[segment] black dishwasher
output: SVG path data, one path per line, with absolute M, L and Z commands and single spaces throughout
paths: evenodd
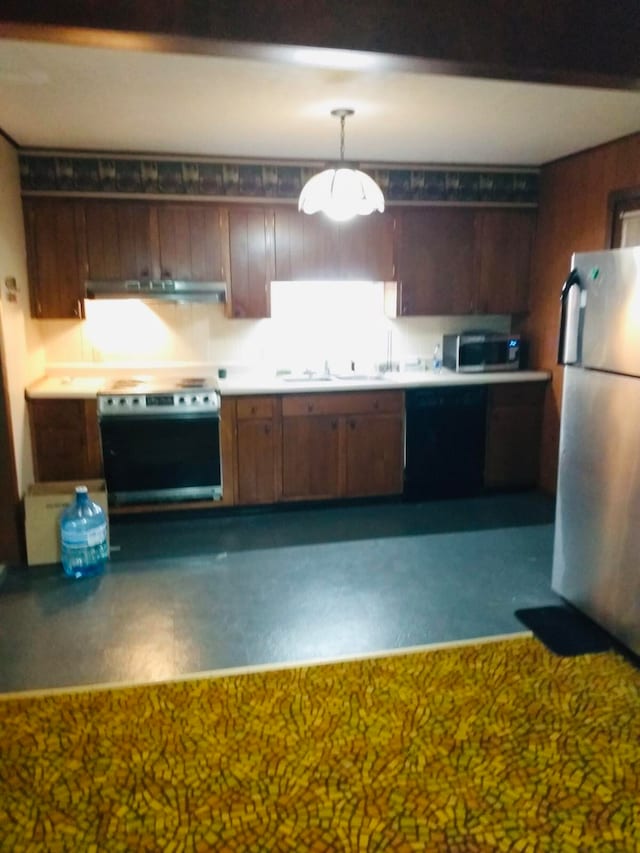
M 409 500 L 415 500 L 473 496 L 482 493 L 485 451 L 486 411 L 486 385 L 472 385 L 460 387 L 432 387 L 406 390 L 406 452 L 404 497 Z

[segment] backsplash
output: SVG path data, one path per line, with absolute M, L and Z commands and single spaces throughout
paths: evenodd
M 272 318 L 261 320 L 232 320 L 225 318 L 223 305 L 149 304 L 136 301 L 86 302 L 87 318 L 83 323 L 73 320 L 41 320 L 38 324 L 48 367 L 64 364 L 86 365 L 127 364 L 139 366 L 171 363 L 198 364 L 272 372 L 278 369 L 316 367 L 329 360 L 333 369 L 355 361 L 359 370 L 386 361 L 390 343 L 392 360 L 402 363 L 419 358 L 430 359 L 435 343 L 441 343 L 442 333 L 481 327 L 490 330 L 508 332 L 511 324 L 508 316 L 425 317 L 390 319 L 384 316 L 382 283 L 297 284 L 287 291 L 287 282 L 273 284 Z

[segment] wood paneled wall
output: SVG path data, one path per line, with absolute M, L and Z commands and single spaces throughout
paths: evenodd
M 610 143 L 549 164 L 542 169 L 537 234 L 534 248 L 530 305 L 530 313 L 520 331 L 530 342 L 530 363 L 533 368 L 553 371 L 553 380 L 546 401 L 543 429 L 540 481 L 541 489 L 554 493 L 556 485 L 560 408 L 563 369 L 556 364 L 560 306 L 559 299 L 561 286 L 568 273 L 572 252 L 608 249 L 609 217 L 608 199 L 610 192 L 640 185 L 640 133 Z

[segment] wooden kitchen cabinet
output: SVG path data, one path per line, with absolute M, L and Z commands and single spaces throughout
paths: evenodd
M 401 411 L 394 413 L 375 415 L 354 415 L 347 417 L 345 426 L 346 436 L 346 470 L 345 495 L 350 497 L 363 496 L 378 496 L 400 494 L 403 488 L 403 423 Z
M 102 477 L 102 462 L 96 399 L 29 399 L 28 404 L 35 478 L 36 482 L 93 479 Z
M 282 402 L 282 500 L 329 499 L 337 497 L 340 491 L 340 466 L 341 434 L 339 430 L 339 417 L 332 394 L 283 395 Z
M 282 404 L 282 500 L 323 499 L 398 494 L 402 491 L 403 445 L 403 395 L 401 391 L 368 392 L 368 391 L 283 396 Z
M 150 279 L 166 279 L 200 281 L 226 281 L 228 266 L 228 228 L 227 211 L 217 205 L 204 204 L 124 201 L 88 201 L 86 205 L 86 231 L 89 278 L 97 280 Z
M 337 223 L 321 214 L 306 215 L 293 208 L 276 208 L 275 213 L 275 279 L 280 280 L 365 280 L 388 281 L 394 277 L 394 243 L 395 217 L 388 213 L 357 217 L 347 222 Z
M 396 242 L 397 298 L 391 312 L 401 316 L 491 314 L 512 314 L 527 311 L 531 254 L 536 218 L 535 211 L 516 209 L 480 209 L 456 207 L 433 207 L 429 208 L 404 208 L 399 211 Z
M 275 277 L 274 214 L 272 209 L 240 205 L 229 209 L 230 286 L 227 303 L 227 315 L 234 318 L 268 318 L 270 314 L 270 286 Z
M 161 203 L 154 208 L 157 217 L 159 262 L 159 277 L 165 279 L 196 281 L 227 281 L 229 265 L 228 250 L 228 213 L 226 209 L 214 204 L 169 204 Z
M 236 410 L 236 443 L 237 463 L 236 496 L 238 504 L 243 505 L 275 503 L 279 499 L 281 490 L 281 430 L 279 397 L 274 396 L 238 397 L 235 402 Z
M 477 213 L 475 218 L 476 264 L 476 275 L 474 312 L 484 314 L 513 314 L 526 312 L 528 308 L 530 267 L 536 221 L 535 210 L 488 210 Z
M 532 487 L 538 484 L 541 432 L 544 400 L 547 382 L 495 384 L 488 386 L 488 395 L 485 464 L 485 486 L 489 489 L 503 489 Z
M 128 201 L 86 201 L 85 206 L 86 234 L 86 245 L 89 280 L 138 280 L 158 277 L 157 260 L 158 256 L 157 233 L 153 206 L 148 203 Z
M 24 199 L 23 203 L 31 309 L 32 316 L 41 319 L 55 319 L 80 318 L 84 316 L 84 283 L 87 273 L 87 264 L 84 235 L 84 209 L 81 201 L 58 198 L 35 197 Z
M 474 288 L 473 283 L 475 226 L 473 209 L 465 208 L 404 208 L 399 216 L 396 246 L 396 267 L 399 286 L 397 312 L 403 316 L 469 314 L 473 312 Z

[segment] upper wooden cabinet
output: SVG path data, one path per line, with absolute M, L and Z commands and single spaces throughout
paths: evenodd
M 157 263 L 158 253 L 156 227 L 152 220 L 153 208 L 149 203 L 112 201 L 90 201 L 85 203 L 86 239 L 88 270 L 87 278 L 91 280 L 107 280 L 146 279 L 158 277 Z
M 398 234 L 396 242 L 396 259 L 398 286 L 397 314 L 405 316 L 420 315 L 504 314 L 523 312 L 528 309 L 529 270 L 536 215 L 534 210 L 485 209 L 433 207 L 429 208 L 403 208 L 398 215 Z
M 387 213 L 355 218 L 348 222 L 336 223 L 321 214 L 307 215 L 290 208 L 278 208 L 275 212 L 275 279 L 280 280 L 391 280 L 394 276 L 394 236 L 395 218 Z
M 86 203 L 86 228 L 88 275 L 89 279 L 167 279 L 201 281 L 226 281 L 228 266 L 228 227 L 227 210 L 216 205 L 180 203 L 152 203 L 125 201 L 106 202 L 91 201 Z
M 402 315 L 430 315 L 465 314 L 473 313 L 474 213 L 473 209 L 435 207 L 403 209 L 399 218 L 396 251 L 397 278 L 399 283 L 399 298 L 398 313 Z
M 157 216 L 158 232 L 159 278 L 192 281 L 227 281 L 229 264 L 228 255 L 228 211 L 216 205 L 183 203 L 185 204 L 158 204 L 154 209 Z
M 35 198 L 24 199 L 23 204 L 30 289 L 31 312 L 34 317 L 45 319 L 80 318 L 84 316 L 84 283 L 87 271 L 87 264 L 84 234 L 84 210 L 82 202 L 67 199 Z
M 536 220 L 536 211 L 522 210 L 488 210 L 477 213 L 475 218 L 476 272 L 474 309 L 476 313 L 495 314 L 513 314 L 527 311 L 529 306 L 529 282 L 531 258 Z
M 230 291 L 228 295 L 228 316 L 236 318 L 265 318 L 270 316 L 270 285 L 275 276 L 274 229 L 274 210 L 258 207 L 241 205 L 229 209 Z

